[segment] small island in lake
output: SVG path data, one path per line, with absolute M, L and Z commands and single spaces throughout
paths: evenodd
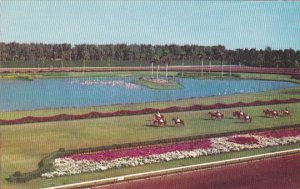
M 135 81 L 135 83 L 152 89 L 160 89 L 171 90 L 178 89 L 183 87 L 178 81 L 172 78 L 172 79 L 153 78 L 152 78 L 140 77 L 139 79 Z

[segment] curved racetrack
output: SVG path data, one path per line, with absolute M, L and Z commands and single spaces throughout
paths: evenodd
M 203 188 L 208 189 L 220 189 L 218 188 L 227 189 L 265 189 L 269 188 L 276 189 L 300 189 L 300 154 L 295 154 L 293 155 L 289 155 L 276 158 L 262 160 L 219 167 L 214 168 L 181 173 L 133 181 L 98 187 L 93 187 L 99 189 L 120 189 L 118 188 L 127 189 L 167 189 L 171 188 L 178 189 L 199 189 Z

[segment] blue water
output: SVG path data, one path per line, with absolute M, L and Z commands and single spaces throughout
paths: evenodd
M 134 78 L 68 78 L 66 79 L 44 79 L 31 81 L 13 80 L 0 80 L 0 111 L 28 110 L 33 109 L 55 108 L 62 107 L 80 107 L 119 104 L 138 103 L 157 101 L 167 101 L 195 97 L 201 97 L 247 93 L 252 93 L 280 89 L 297 87 L 299 84 L 277 81 L 249 80 L 207 80 L 185 79 L 180 79 L 181 84 L 185 87 L 175 90 L 154 90 L 139 86 L 135 86 L 130 83 Z

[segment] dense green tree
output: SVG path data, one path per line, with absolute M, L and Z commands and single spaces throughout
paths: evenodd
M 37 66 L 39 63 L 52 65 L 58 61 L 69 62 L 70 65 L 80 62 L 79 65 L 86 64 L 91 65 L 91 62 L 99 62 L 93 65 L 107 65 L 108 61 L 113 67 L 114 64 L 123 65 L 148 65 L 153 61 L 162 64 L 166 56 L 176 64 L 195 64 L 199 65 L 203 62 L 207 64 L 216 64 L 221 65 L 226 64 L 230 64 L 261 67 L 298 67 L 300 60 L 300 51 L 291 49 L 273 50 L 268 46 L 264 49 L 257 50 L 256 48 L 246 49 L 227 50 L 224 45 L 210 46 L 188 45 L 179 45 L 173 44 L 167 45 L 131 44 L 133 45 L 121 44 L 106 44 L 102 45 L 82 44 L 72 46 L 66 43 L 61 44 L 25 43 L 19 43 L 13 42 L 11 43 L 0 43 L 0 62 L 8 65 L 17 63 L 21 67 L 29 62 Z M 154 61 L 155 57 L 159 58 Z

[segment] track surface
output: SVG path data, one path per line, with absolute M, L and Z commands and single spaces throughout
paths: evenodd
M 219 167 L 176 174 L 157 177 L 109 185 L 97 187 L 93 187 L 93 189 L 142 189 L 164 189 L 168 188 L 189 189 L 199 189 L 203 188 L 208 189 L 220 189 L 218 188 L 227 189 L 264 189 L 268 188 L 277 189 L 300 189 L 300 154 L 296 154 L 275 158 L 262 160 Z
M 152 67 L 149 66 L 145 67 L 79 67 L 47 68 L 0 68 L 0 73 L 16 73 L 14 72 L 22 73 L 26 73 L 49 72 L 96 72 L 119 71 L 151 71 Z M 227 72 L 232 71 L 230 72 L 261 73 L 281 74 L 294 75 L 300 75 L 300 68 L 261 68 L 257 67 L 235 66 L 222 66 L 224 67 L 215 65 L 211 67 L 209 66 L 203 66 L 203 71 L 221 72 L 222 71 Z M 202 71 L 202 66 L 169 66 L 168 69 L 170 71 Z M 161 66 L 160 70 L 163 71 L 165 70 L 165 66 Z

